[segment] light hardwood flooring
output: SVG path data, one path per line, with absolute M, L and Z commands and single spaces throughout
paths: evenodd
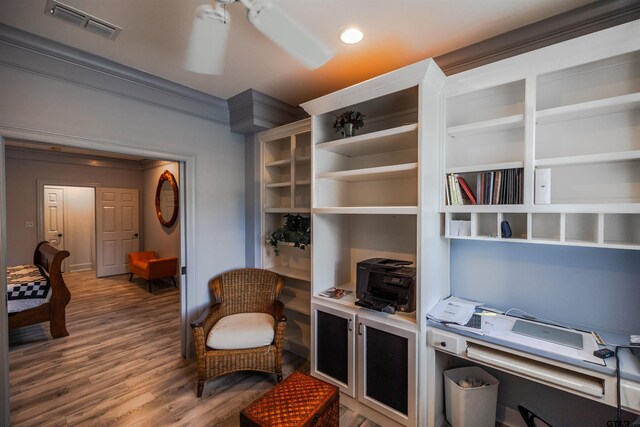
M 27 327 L 11 332 L 9 349 L 11 421 L 13 426 L 119 425 L 134 426 L 239 426 L 238 413 L 250 402 L 275 385 L 275 376 L 261 373 L 236 373 L 220 377 L 206 383 L 202 399 L 196 397 L 195 361 L 180 357 L 180 292 L 170 284 L 155 286 L 153 294 L 148 293 L 146 284 L 141 280 L 128 281 L 128 274 L 97 280 L 93 271 L 65 273 L 64 278 L 73 296 L 67 310 L 67 325 L 70 336 L 54 340 L 49 335 L 48 323 Z M 340 426 L 377 426 L 352 411 L 341 406 Z M 285 351 L 283 371 L 285 376 L 299 369 L 308 372 L 308 362 Z

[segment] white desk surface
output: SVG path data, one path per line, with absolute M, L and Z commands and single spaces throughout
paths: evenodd
M 536 347 L 536 342 L 542 342 L 534 338 L 528 339 L 531 344 L 525 346 L 524 341 L 516 342 L 506 340 L 489 334 L 481 335 L 468 331 L 446 326 L 440 323 L 429 320 L 427 323 L 429 327 L 435 328 L 457 334 L 480 341 L 483 341 L 520 351 L 541 357 L 580 367 L 581 368 L 613 376 L 615 375 L 615 358 L 612 357 L 605 360 L 607 366 L 603 366 L 583 361 Z M 640 360 L 628 350 L 622 348 L 619 352 L 621 367 L 621 378 L 631 381 L 640 383 Z M 608 333 L 597 331 L 608 343 Z

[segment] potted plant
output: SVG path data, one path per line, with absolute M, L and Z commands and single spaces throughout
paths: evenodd
M 281 242 L 293 243 L 293 246 L 304 250 L 310 243 L 310 217 L 306 217 L 299 214 L 286 214 L 284 217 L 284 224 L 271 233 L 268 243 L 274 248 L 275 255 L 278 256 L 280 252 L 278 248 L 278 243 Z
M 342 113 L 337 116 L 333 126 L 336 131 L 341 133 L 345 137 L 350 137 L 354 135 L 356 130 L 364 126 L 364 120 L 365 116 L 361 113 L 357 111 L 350 110 Z

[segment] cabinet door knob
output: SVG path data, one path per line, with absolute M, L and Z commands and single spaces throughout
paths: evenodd
M 447 345 L 445 341 L 443 341 L 439 344 L 443 347 L 446 347 Z

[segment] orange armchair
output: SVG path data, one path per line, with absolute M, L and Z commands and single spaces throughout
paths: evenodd
M 149 292 L 152 292 L 151 285 L 152 281 L 165 277 L 171 277 L 175 287 L 177 287 L 174 275 L 176 274 L 177 268 L 178 258 L 174 257 L 158 258 L 154 251 L 147 251 L 143 252 L 131 252 L 128 254 L 129 260 L 129 266 L 130 274 L 129 281 L 131 281 L 134 274 L 143 278 L 148 282 Z

